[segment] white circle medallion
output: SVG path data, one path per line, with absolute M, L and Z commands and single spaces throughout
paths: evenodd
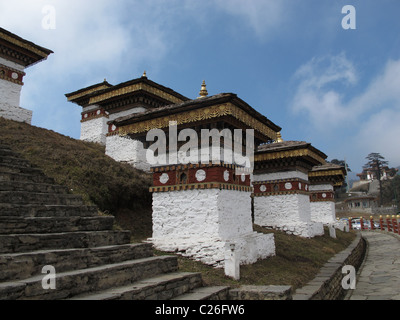
M 285 188 L 288 190 L 292 189 L 292 184 L 289 182 L 285 184 Z
M 14 80 L 18 79 L 18 74 L 15 72 L 14 71 L 11 75 Z
M 265 192 L 267 189 L 265 185 L 261 185 L 260 190 L 261 192 Z
M 159 179 L 160 183 L 165 184 L 169 181 L 169 175 L 167 173 L 163 173 L 160 177 Z
M 327 196 L 326 192 L 325 194 L 324 192 L 322 195 L 323 198 L 326 198 Z
M 195 176 L 196 176 L 197 181 L 201 182 L 205 180 L 206 178 L 206 172 L 203 170 L 201 169 L 197 171 Z
M 229 172 L 227 169 L 224 173 L 224 180 L 227 181 L 229 180 Z

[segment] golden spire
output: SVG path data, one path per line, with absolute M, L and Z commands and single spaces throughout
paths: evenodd
M 203 80 L 200 93 L 199 92 L 200 96 L 200 97 L 204 97 L 208 96 L 208 90 L 207 92 L 205 80 Z
M 277 137 L 275 141 L 273 142 L 275 143 L 279 143 L 284 141 L 282 138 L 281 132 L 278 132 L 277 135 Z
M 142 77 L 147 78 L 147 75 L 145 70 L 142 76 Z

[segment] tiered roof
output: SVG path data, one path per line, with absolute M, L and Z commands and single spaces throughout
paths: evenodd
M 41 61 L 46 59 L 53 51 L 37 45 L 18 36 L 0 27 L 0 56 L 8 60 L 12 61 L 25 67 L 28 67 Z

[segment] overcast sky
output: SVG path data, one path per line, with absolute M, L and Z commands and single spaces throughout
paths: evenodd
M 78 139 L 80 134 L 80 107 L 67 102 L 64 94 L 106 80 L 113 85 L 140 77 L 145 69 L 149 79 L 171 88 L 190 98 L 198 98 L 202 80 L 206 80 L 209 95 L 225 92 L 233 92 L 282 128 L 283 140 L 307 141 L 328 155 L 328 159 L 346 159 L 353 172 L 360 172 L 366 156 L 372 152 L 380 152 L 394 166 L 400 166 L 400 0 L 352 0 L 340 1 L 302 0 L 141 0 L 83 0 L 0 0 L 0 26 L 24 38 L 54 51 L 48 60 L 27 69 L 20 106 L 33 110 L 33 125 L 50 129 Z M 355 29 L 344 29 L 341 20 L 350 23 L 342 9 L 345 5 L 352 5 L 356 11 Z

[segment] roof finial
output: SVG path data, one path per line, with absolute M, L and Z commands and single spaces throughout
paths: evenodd
M 284 140 L 282 138 L 281 132 L 278 132 L 277 135 L 277 137 L 275 141 L 273 142 L 276 143 L 284 142 Z
M 147 75 L 145 70 L 142 76 L 143 78 L 147 78 Z
M 200 97 L 204 97 L 208 96 L 208 90 L 207 92 L 205 80 L 203 80 L 200 93 L 199 92 L 200 96 Z

